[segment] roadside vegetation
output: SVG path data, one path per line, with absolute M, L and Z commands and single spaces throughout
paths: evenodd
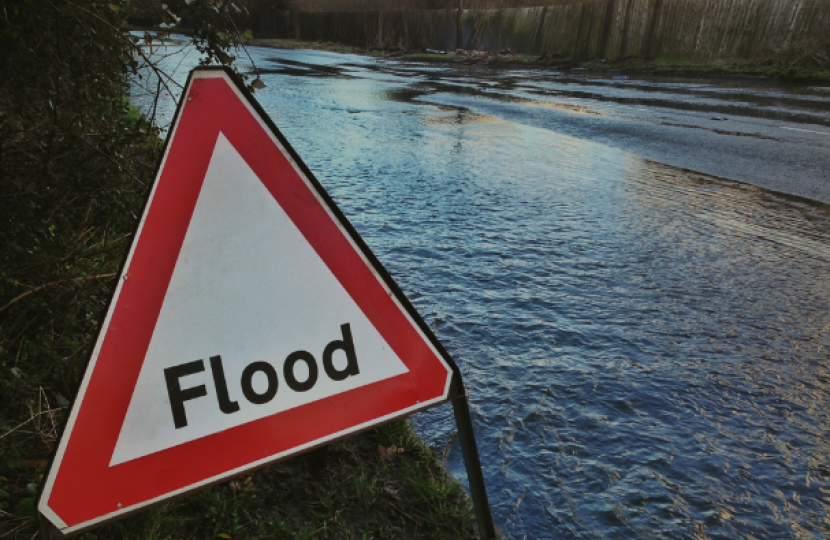
M 164 4 L 147 0 L 6 0 L 0 13 L 0 224 L 0 506 L 0 539 L 29 540 L 39 537 L 35 511 L 37 493 L 79 383 L 92 344 L 149 189 L 162 146 L 157 127 L 127 102 L 130 77 L 156 71 L 158 93 L 169 91 L 175 83 L 152 62 L 145 47 L 155 37 L 127 32 L 133 16 L 167 24 L 183 18 L 193 30 L 191 38 L 210 63 L 234 64 L 235 46 L 246 39 L 243 0 L 172 0 Z M 438 460 L 413 434 L 406 422 L 401 421 L 164 505 L 85 535 L 84 539 L 333 538 L 474 538 L 468 503 L 460 486 L 445 475 Z M 252 89 L 262 86 L 254 77 L 247 78 Z
M 656 75 L 707 75 L 711 76 L 726 75 L 740 75 L 766 77 L 777 79 L 782 82 L 803 83 L 830 83 L 830 41 L 805 40 L 800 42 L 793 43 L 779 50 L 771 51 L 752 59 L 727 59 L 707 61 L 685 61 L 676 59 L 631 57 L 596 60 L 581 63 L 580 67 L 605 70 L 621 70 L 621 73 L 652 73 Z
M 102 528 L 81 537 L 85 540 L 243 539 L 248 540 L 283 539 L 467 539 L 476 537 L 466 495 L 457 482 L 448 478 L 433 454 L 413 433 L 407 422 L 402 420 L 270 467 Z

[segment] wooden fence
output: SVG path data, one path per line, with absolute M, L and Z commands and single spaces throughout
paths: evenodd
M 665 57 L 686 59 L 750 58 L 765 55 L 791 44 L 808 40 L 830 42 L 830 0 L 553 0 L 536 7 L 485 7 L 499 4 L 491 0 L 481 9 L 462 9 L 460 20 L 462 46 L 467 49 L 496 50 L 511 48 L 527 54 L 556 53 L 581 59 L 626 56 Z M 458 9 L 432 9 L 346 10 L 347 1 L 342 11 L 320 11 L 320 0 L 304 9 L 303 2 L 299 0 L 294 11 L 277 13 L 268 33 L 280 37 L 343 42 L 362 46 L 455 49 L 458 38 Z M 365 3 L 366 9 L 384 5 L 378 1 Z M 470 8 L 470 0 L 461 5 Z

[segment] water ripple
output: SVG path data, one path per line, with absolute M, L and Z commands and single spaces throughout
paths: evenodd
M 256 95 L 457 360 L 466 378 L 487 481 L 497 522 L 513 538 L 820 538 L 830 535 L 830 457 L 828 403 L 830 399 L 830 207 L 747 185 L 665 166 L 598 144 L 448 104 L 431 103 L 418 89 L 424 78 L 394 64 L 384 72 L 355 57 L 331 76 L 302 76 L 304 52 L 285 52 L 282 72 L 262 75 L 269 88 Z M 449 407 L 442 407 L 418 416 L 419 431 L 441 452 L 446 449 L 451 470 L 465 478 Z M 706 99 L 730 99 L 712 90 Z

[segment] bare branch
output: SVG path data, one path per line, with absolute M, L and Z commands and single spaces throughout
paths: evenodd
M 22 299 L 34 293 L 59 284 L 72 281 L 78 282 L 98 279 L 102 279 L 116 276 L 116 273 L 109 273 L 107 274 L 102 274 L 90 276 L 86 276 L 64 279 L 51 282 L 34 288 L 21 294 L 7 302 L 4 306 L 0 307 L 0 312 L 4 311 L 7 308 Z
M 10 434 L 16 431 L 20 428 L 29 423 L 37 419 L 42 415 L 65 409 L 65 407 L 59 407 L 61 408 L 51 409 L 45 410 L 33 415 L 27 420 L 23 422 L 17 426 L 8 431 L 0 437 L 0 441 L 1 440 Z
M 76 4 L 70 0 L 60 0 L 65 3 L 78 9 L 106 25 L 115 32 L 147 62 L 147 64 L 156 74 L 160 78 L 165 75 L 170 81 L 181 89 L 183 87 L 170 76 L 156 66 L 140 47 L 117 27 L 97 14 L 83 7 Z M 172 98 L 175 96 L 168 86 L 166 82 L 162 82 L 166 90 Z

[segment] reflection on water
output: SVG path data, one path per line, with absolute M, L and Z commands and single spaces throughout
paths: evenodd
M 830 207 L 650 162 L 608 147 L 456 107 L 438 106 L 417 99 L 417 79 L 358 69 L 362 58 L 350 57 L 352 76 L 317 68 L 315 76 L 286 71 L 262 76 L 269 88 L 256 96 L 459 362 L 466 379 L 496 522 L 513 538 L 818 538 L 830 535 L 830 445 L 828 434 L 830 315 Z M 464 473 L 449 406 L 418 415 L 419 431 L 447 457 L 450 469 L 462 479 Z M 294 70 L 325 55 L 288 51 Z

